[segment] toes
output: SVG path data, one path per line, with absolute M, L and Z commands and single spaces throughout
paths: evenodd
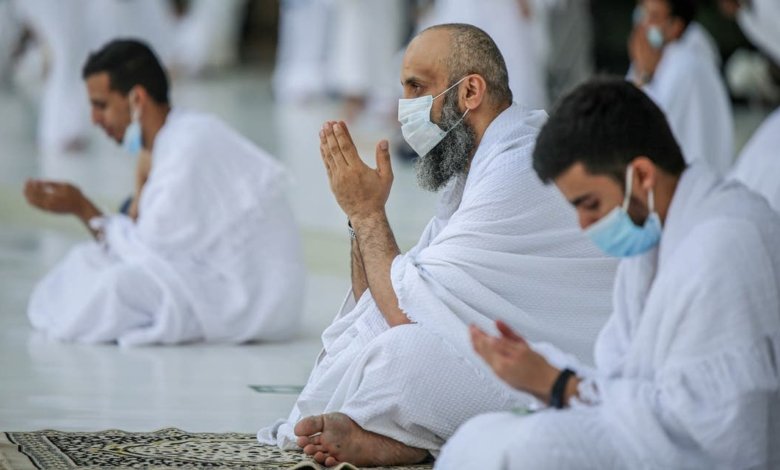
M 327 456 L 323 464 L 327 467 L 331 467 L 336 465 L 340 462 L 337 459 L 332 456 Z
M 313 455 L 320 451 L 321 451 L 321 447 L 316 445 L 310 444 L 303 448 L 303 452 L 308 455 Z
M 318 415 L 316 416 L 311 416 L 301 419 L 295 426 L 294 431 L 297 436 L 310 436 L 322 432 L 324 427 L 323 415 Z
M 298 436 L 296 440 L 299 447 L 304 448 L 309 445 L 312 444 L 319 446 L 321 443 L 321 435 L 317 434 L 318 435 L 308 437 L 306 436 Z
M 314 454 L 314 460 L 321 464 L 324 464 L 327 458 L 333 458 L 328 455 L 328 454 L 321 451 L 320 451 Z

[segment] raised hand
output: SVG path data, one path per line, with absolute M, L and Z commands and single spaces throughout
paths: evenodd
M 387 141 L 380 141 L 376 148 L 376 169 L 369 167 L 361 159 L 344 122 L 329 121 L 324 124 L 320 133 L 320 150 L 322 159 L 327 171 L 331 189 L 339 205 L 351 220 L 383 211 L 393 182 L 393 175 Z
M 77 215 L 82 212 L 84 205 L 85 198 L 79 189 L 75 186 L 69 183 L 39 180 L 28 180 L 25 185 L 24 194 L 28 202 L 35 207 L 45 211 L 60 214 L 73 214 Z
M 546 359 L 532 349 L 525 339 L 518 335 L 507 325 L 500 320 L 495 323 L 501 336 L 496 337 L 490 336 L 474 325 L 470 326 L 470 331 L 472 343 L 475 350 L 490 366 L 497 376 L 514 388 L 530 393 L 546 403 L 549 399 L 549 393 L 560 371 L 548 363 Z
M 90 227 L 89 222 L 92 218 L 100 216 L 101 212 L 82 193 L 79 188 L 69 183 L 39 180 L 27 180 L 24 189 L 24 196 L 31 205 L 45 211 L 57 214 L 71 214 L 77 216 L 87 227 L 93 235 L 97 236 L 96 232 Z
M 633 29 L 629 39 L 628 49 L 631 61 L 633 65 L 635 74 L 634 81 L 639 86 L 646 84 L 652 77 L 662 57 L 662 49 L 656 49 L 652 46 L 647 38 L 648 27 L 642 23 L 638 23 Z

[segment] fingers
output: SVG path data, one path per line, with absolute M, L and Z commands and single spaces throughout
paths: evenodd
M 528 349 L 525 340 L 516 335 L 515 336 L 519 341 L 501 336 L 502 337 L 494 337 L 487 334 L 472 324 L 470 328 L 472 343 L 476 352 L 488 362 L 492 365 L 497 359 L 501 357 L 505 358 L 518 356 L 524 349 Z
M 34 180 L 30 179 L 25 183 L 24 194 L 29 203 L 41 208 L 45 208 L 46 204 L 46 201 L 50 200 L 53 192 L 53 189 L 50 183 L 40 180 Z
M 504 322 L 500 320 L 497 320 L 496 323 L 497 328 L 503 337 L 511 341 L 518 342 L 527 343 L 522 337 L 518 335 Z
M 325 138 L 325 134 L 322 129 L 320 132 L 320 149 L 321 157 L 326 168 L 329 178 L 332 174 L 332 158 L 327 148 L 327 143 Z
M 489 336 L 473 324 L 469 328 L 473 347 L 476 352 L 488 362 L 489 362 L 493 352 L 489 344 Z
M 332 126 L 333 132 L 342 154 L 346 162 L 351 165 L 362 163 L 358 154 L 356 147 L 351 138 L 347 130 L 346 125 L 342 120 L 342 122 L 336 123 Z
M 335 123 L 331 124 L 329 122 L 324 125 L 322 129 L 325 135 L 326 147 L 332 160 L 333 169 L 337 169 L 340 166 L 347 166 L 348 163 L 341 149 L 334 131 Z
M 389 149 L 389 145 L 387 140 L 382 140 L 377 144 L 376 151 L 376 158 L 377 170 L 381 177 L 384 179 L 392 181 L 393 177 L 393 174 Z

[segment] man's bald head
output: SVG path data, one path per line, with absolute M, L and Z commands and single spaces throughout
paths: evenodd
M 443 60 L 448 71 L 449 81 L 453 83 L 465 76 L 471 74 L 477 74 L 483 77 L 487 85 L 487 94 L 491 103 L 496 106 L 511 104 L 513 97 L 509 85 L 507 68 L 503 56 L 492 38 L 480 28 L 466 24 L 453 23 L 432 26 L 422 31 L 419 36 L 432 32 L 445 32 L 449 34 L 449 48 L 447 56 Z

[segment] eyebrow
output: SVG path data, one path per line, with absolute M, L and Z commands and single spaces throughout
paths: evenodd
M 585 194 L 580 196 L 574 199 L 569 201 L 573 206 L 577 207 L 582 204 L 585 200 L 593 196 L 590 192 Z
M 413 77 L 409 77 L 402 81 L 402 85 L 409 85 L 413 83 L 420 83 L 424 81 L 418 77 L 412 76 Z

